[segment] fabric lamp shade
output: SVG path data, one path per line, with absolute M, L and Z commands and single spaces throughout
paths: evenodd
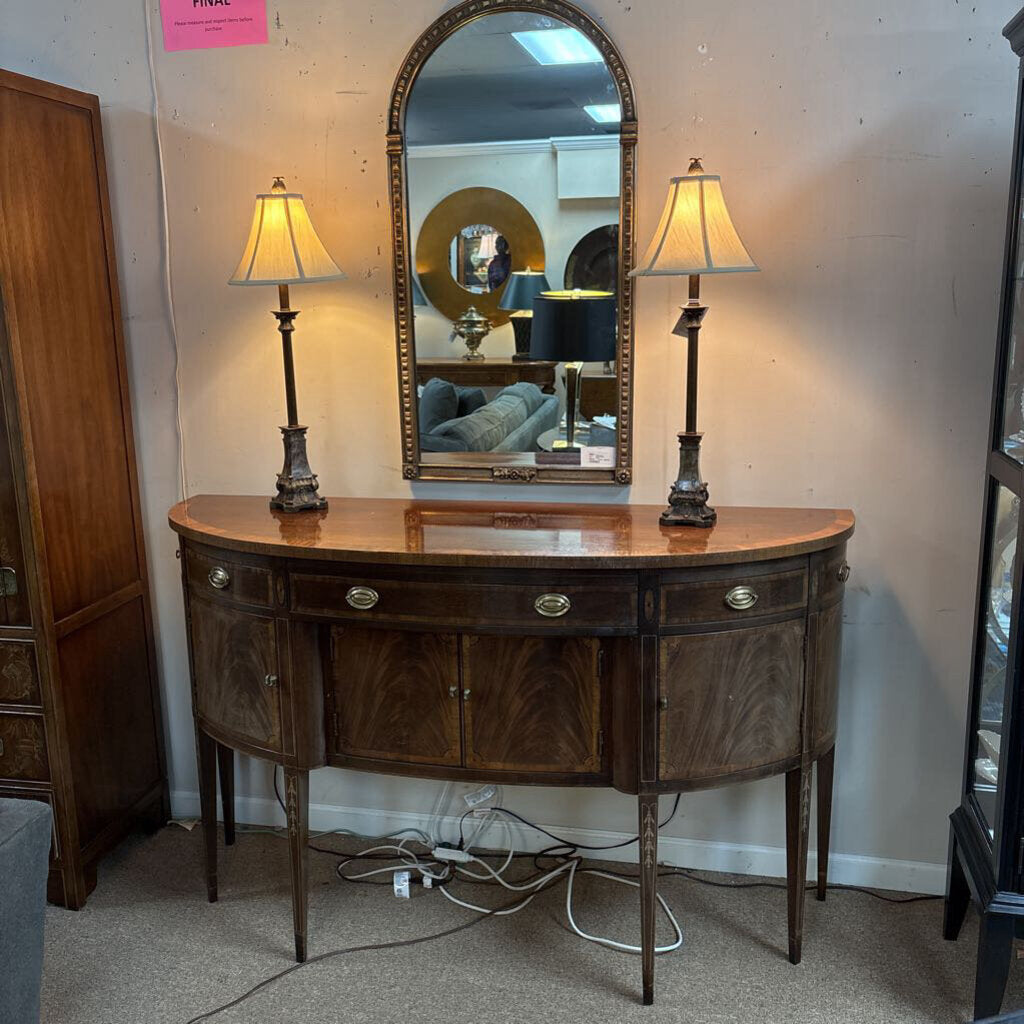
M 288 191 L 282 179 L 276 177 L 271 192 L 257 195 L 249 236 L 242 256 L 229 282 L 233 285 L 287 285 L 345 279 L 345 275 L 329 255 L 312 225 L 301 194 Z
M 540 271 L 532 271 L 528 269 L 524 271 L 515 271 L 510 275 L 499 303 L 499 309 L 521 311 L 528 310 L 532 311 L 534 299 L 542 293 L 550 291 L 550 286 L 544 273 Z
M 694 159 L 687 175 L 670 179 L 668 195 L 658 228 L 649 246 L 630 276 L 678 276 L 755 271 L 759 269 L 753 262 L 734 227 L 725 203 L 719 175 L 704 174 L 699 160 Z
M 563 362 L 608 361 L 616 359 L 616 302 L 613 293 L 575 290 L 546 292 L 536 297 L 533 304 L 534 311 L 530 350 L 530 358 Z

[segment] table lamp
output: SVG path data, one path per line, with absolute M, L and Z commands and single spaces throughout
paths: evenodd
M 515 339 L 515 353 L 512 357 L 513 361 L 527 361 L 531 359 L 530 344 L 534 298 L 544 292 L 550 291 L 550 286 L 543 272 L 528 269 L 524 271 L 514 271 L 509 277 L 499 304 L 499 309 L 515 311 L 510 317 Z
M 331 258 L 313 228 L 301 194 L 288 192 L 281 177 L 275 177 L 271 192 L 257 195 L 250 233 L 241 259 L 228 284 L 235 285 L 277 285 L 280 308 L 273 311 L 282 340 L 288 424 L 281 427 L 284 445 L 284 466 L 277 479 L 277 496 L 270 501 L 271 508 L 289 512 L 327 508 L 327 500 L 318 494 L 318 479 L 309 466 L 306 449 L 306 427 L 298 422 L 292 347 L 293 323 L 299 312 L 289 306 L 289 285 L 340 280 L 346 277 Z
M 579 400 L 580 371 L 585 361 L 607 361 L 616 357 L 616 302 L 613 293 L 593 291 L 573 290 L 544 292 L 534 299 L 530 358 L 553 360 L 566 363 L 566 442 L 554 445 L 561 450 L 579 450 L 574 443 Z
M 693 158 L 686 176 L 671 178 L 667 201 L 656 233 L 644 255 L 629 276 L 689 276 L 689 301 L 672 333 L 688 338 L 685 431 L 678 434 L 680 450 L 678 477 L 671 487 L 668 508 L 661 514 L 660 521 L 665 526 L 712 527 L 716 520 L 715 510 L 708 506 L 708 489 L 700 474 L 699 457 L 702 434 L 697 431 L 696 407 L 697 403 L 698 338 L 701 324 L 708 307 L 699 302 L 700 275 L 715 273 L 732 273 L 758 270 L 736 232 L 725 204 L 719 176 L 705 174 L 699 158 Z

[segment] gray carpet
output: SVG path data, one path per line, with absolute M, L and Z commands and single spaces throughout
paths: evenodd
M 737 1021 L 866 1024 L 950 1024 L 969 1018 L 977 928 L 972 913 L 957 944 L 941 939 L 941 901 L 895 906 L 853 892 L 832 892 L 824 905 L 808 896 L 803 964 L 793 968 L 786 959 L 786 903 L 783 889 L 716 889 L 677 877 L 663 880 L 661 889 L 679 915 L 686 935 L 685 948 L 656 960 L 656 1006 L 639 1006 L 639 959 L 583 942 L 565 927 L 564 886 L 544 894 L 515 917 L 490 918 L 463 932 L 415 947 L 357 953 L 304 967 L 212 1019 L 217 1024 L 244 1022 L 473 1022 L 477 1024 L 540 1022 L 716 1023 Z M 269 835 L 243 834 L 233 848 L 221 849 L 220 902 L 209 906 L 204 896 L 201 835 L 170 827 L 151 837 L 131 839 L 101 864 L 98 886 L 81 913 L 48 908 L 42 1018 L 49 1024 L 178 1024 L 231 999 L 291 963 L 292 933 L 286 842 Z M 418 886 L 409 902 L 395 899 L 388 888 L 340 883 L 333 875 L 334 857 L 311 852 L 310 956 L 347 946 L 416 937 L 449 928 L 474 916 Z M 577 921 L 583 929 L 638 942 L 637 890 L 585 877 L 577 883 Z M 1015 963 L 1005 1006 L 1024 1006 L 1024 985 Z M 459 892 L 468 900 L 504 902 L 506 894 L 465 887 Z

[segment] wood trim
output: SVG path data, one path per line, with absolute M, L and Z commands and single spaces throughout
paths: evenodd
M 101 618 L 125 604 L 137 599 L 143 595 L 144 588 L 142 580 L 136 581 L 68 616 L 55 622 L 56 637 L 59 640 Z

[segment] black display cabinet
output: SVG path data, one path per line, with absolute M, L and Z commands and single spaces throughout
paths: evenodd
M 1024 766 L 1021 619 L 1022 573 L 1021 496 L 1024 491 L 1024 233 L 1022 229 L 1022 113 L 1024 64 L 1018 78 L 1017 111 L 990 431 L 984 523 L 981 546 L 970 698 L 961 805 L 952 813 L 944 925 L 945 938 L 956 939 L 972 898 L 981 915 L 974 1003 L 975 1020 L 1000 1012 L 1016 933 L 1024 934 Z M 1024 59 L 1024 9 L 1003 30 L 1015 52 Z

